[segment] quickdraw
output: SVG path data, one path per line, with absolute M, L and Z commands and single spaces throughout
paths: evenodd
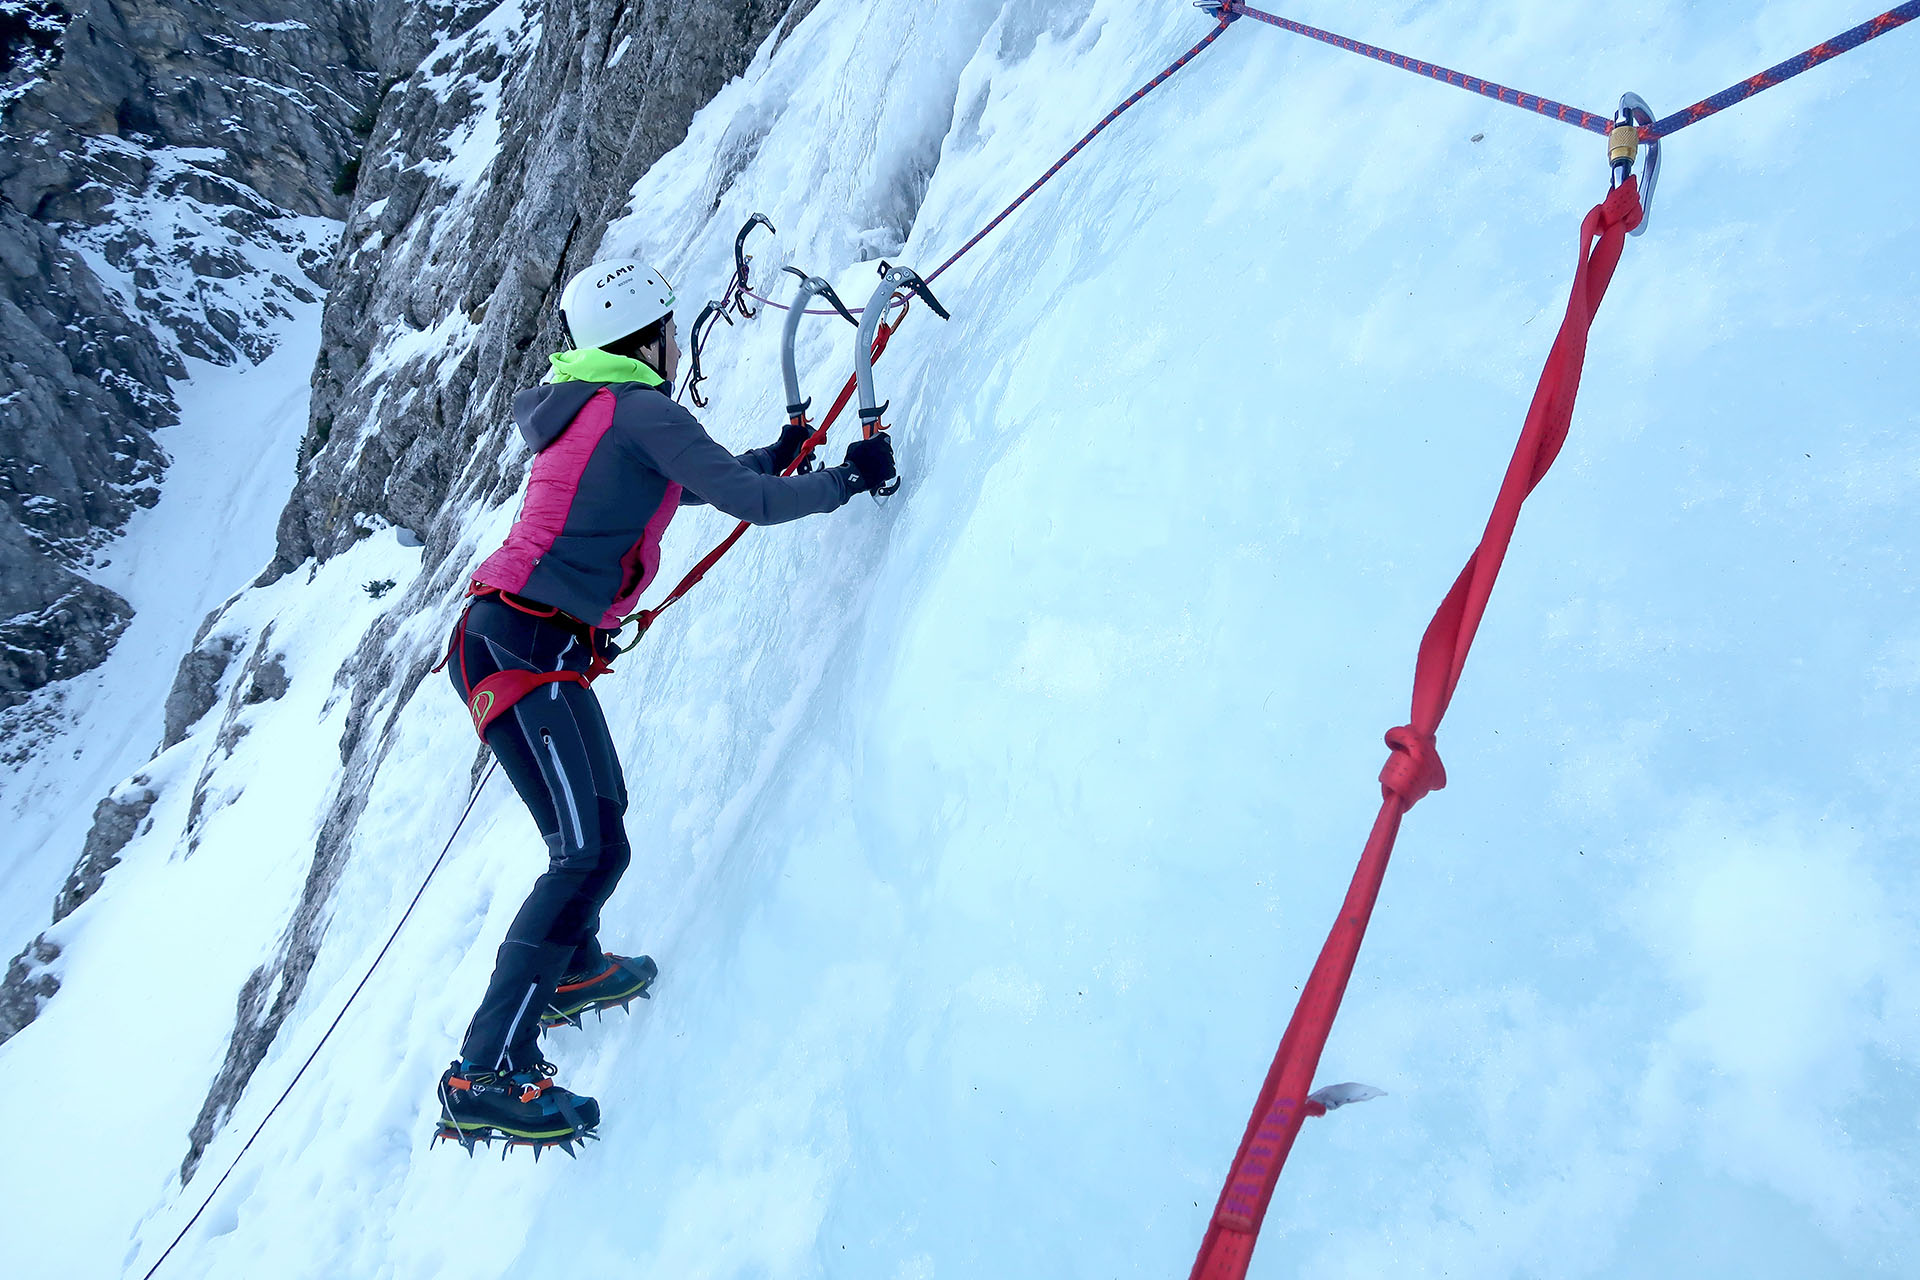
M 708 301 L 698 315 L 690 332 L 691 359 L 688 378 L 681 393 L 689 395 L 696 407 L 705 408 L 709 402 L 699 390 L 699 384 L 706 379 L 701 370 L 701 359 L 704 346 L 716 322 L 724 320 L 730 327 L 733 323 L 731 312 L 736 311 L 745 319 L 752 319 L 759 313 L 748 306 L 746 299 L 751 295 L 748 274 L 753 255 L 746 253 L 746 242 L 756 226 L 763 226 L 772 234 L 778 233 L 766 215 L 755 212 L 742 226 L 736 235 L 734 245 L 735 271 L 721 299 Z

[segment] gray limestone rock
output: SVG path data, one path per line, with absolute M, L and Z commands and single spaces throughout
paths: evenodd
M 108 871 L 119 863 L 119 854 L 134 837 L 159 797 L 145 776 L 137 776 L 98 803 L 81 857 L 55 901 L 53 923 L 63 920 L 98 891 Z
M 128 623 L 132 611 L 121 596 L 72 572 L 40 549 L 28 531 L 9 513 L 0 509 L 0 710 L 20 704 L 27 692 L 92 668 L 103 660 Z
M 0 577 L 15 601 L 0 614 L 0 708 L 103 659 L 129 612 L 123 599 L 87 581 L 90 558 L 139 505 L 151 505 L 166 457 L 153 433 L 177 420 L 170 380 L 185 375 L 184 355 L 225 363 L 267 355 L 279 320 L 324 291 L 345 196 L 335 185 L 364 142 L 356 127 L 377 89 L 367 4 L 359 0 L 312 0 L 296 19 L 267 1 L 5 0 L 0 9 L 0 467 Z
M 0 1045 L 4 1043 L 36 1018 L 43 1004 L 58 992 L 60 984 L 57 976 L 44 970 L 62 954 L 58 945 L 40 936 L 12 960 L 0 985 Z
M 214 747 L 202 767 L 190 806 L 186 830 L 188 855 L 198 849 L 205 819 L 236 797 L 244 782 L 221 774 L 221 768 L 251 730 L 254 708 L 284 696 L 290 686 L 284 654 L 273 645 L 274 624 L 269 623 L 255 640 L 250 655 L 227 695 L 225 710 L 215 735 Z M 227 661 L 231 658 L 233 642 L 229 642 Z
M 166 750 L 184 740 L 188 732 L 217 702 L 219 684 L 232 658 L 236 642 L 230 636 L 217 636 L 204 639 L 181 660 L 165 705 L 165 726 L 161 750 Z
M 81 856 L 54 902 L 53 923 L 57 924 L 97 893 L 108 871 L 119 863 L 119 854 L 139 831 L 159 796 L 147 777 L 137 776 L 98 804 Z M 59 978 L 45 969 L 62 954 L 59 945 L 42 934 L 11 961 L 4 979 L 0 979 L 0 1044 L 6 1041 L 36 1018 L 43 1005 L 59 991 Z
M 12 706 L 38 687 L 85 671 L 105 657 L 132 614 L 123 598 L 81 576 L 93 551 L 138 505 L 151 505 L 165 457 L 151 430 L 173 421 L 170 402 L 152 392 L 172 367 L 148 331 L 119 312 L 84 264 L 49 231 L 0 202 L 0 451 L 0 708 Z

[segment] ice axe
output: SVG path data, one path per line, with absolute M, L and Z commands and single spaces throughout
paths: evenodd
M 795 354 L 797 331 L 808 304 L 815 297 L 823 297 L 850 325 L 859 323 L 827 281 L 793 266 L 786 266 L 781 269 L 801 280 L 798 293 L 789 308 L 783 328 L 781 348 L 782 369 L 789 425 L 810 429 L 807 412 L 812 400 L 802 398 Z
M 855 363 L 863 435 L 868 438 L 886 428 L 881 419 L 889 403 L 877 402 L 873 381 L 872 350 L 878 327 L 893 298 L 902 293 L 917 295 L 943 320 L 951 319 L 950 314 L 933 294 L 924 280 L 914 270 L 882 261 L 879 265 L 881 279 L 862 313 L 856 342 Z M 874 491 L 876 501 L 897 491 L 900 481 L 897 476 Z

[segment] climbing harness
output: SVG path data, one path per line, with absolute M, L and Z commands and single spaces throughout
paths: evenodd
M 861 315 L 855 370 L 801 450 L 802 457 L 823 443 L 827 431 L 859 389 L 864 430 L 873 434 L 887 405 L 874 403 L 870 372 L 917 295 L 945 319 L 947 314 L 927 288 L 1006 220 L 1116 119 L 1186 66 L 1242 17 L 1306 36 L 1608 137 L 1611 191 L 1582 223 L 1582 252 L 1567 308 L 1485 533 L 1425 632 L 1417 656 L 1410 722 L 1387 733 L 1390 756 L 1381 773 L 1382 804 L 1343 905 L 1284 1034 L 1205 1234 L 1190 1280 L 1242 1280 L 1282 1167 L 1304 1119 L 1379 1095 L 1379 1090 L 1350 1082 L 1307 1093 L 1364 936 L 1402 817 L 1418 800 L 1447 783 L 1435 741 L 1524 502 L 1553 462 L 1566 438 L 1591 323 L 1617 265 L 1626 235 L 1643 227 L 1658 171 L 1660 139 L 1920 17 L 1920 0 L 1912 0 L 1664 119 L 1655 120 L 1638 95 L 1626 94 L 1615 117 L 1602 116 L 1296 23 L 1237 0 L 1194 0 L 1217 21 L 1209 33 L 1103 117 L 1045 172 L 929 275 L 882 285 L 858 314 L 833 299 L 833 309 L 809 310 L 805 291 L 791 309 L 800 314 Z M 196 1224 L 320 1052 L 395 941 L 446 858 L 498 762 L 490 762 L 415 896 L 333 1021 L 208 1195 L 145 1275 L 150 1280 Z M 735 235 L 735 273 L 721 299 L 708 303 L 695 324 L 691 373 L 682 388 L 701 407 L 699 358 L 716 318 L 756 316 L 744 299 L 788 310 L 751 290 L 745 242 L 755 226 L 774 227 L 757 213 Z M 750 527 L 743 521 L 656 606 L 629 616 L 642 634 L 706 575 Z M 788 382 L 789 422 L 806 414 L 795 374 Z M 1623 125 L 1649 146 L 1639 175 Z M 902 270 L 881 264 L 883 277 Z
M 598 629 L 573 618 L 556 607 L 544 605 L 475 580 L 468 588 L 469 606 L 476 600 L 493 599 L 519 612 L 570 627 L 579 635 L 590 658 L 587 670 L 538 671 L 529 669 L 506 669 L 471 683 L 466 677 L 464 647 L 468 615 L 465 609 L 449 640 L 448 648 L 429 674 L 438 674 L 457 656 L 461 664 L 461 684 L 468 689 L 467 710 L 483 743 L 488 726 L 521 700 L 546 684 L 573 682 L 585 687 L 612 669 L 612 659 L 622 651 L 613 638 L 618 629 Z

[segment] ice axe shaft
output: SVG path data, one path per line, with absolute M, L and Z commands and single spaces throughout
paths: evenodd
M 861 419 L 871 435 L 885 406 L 878 403 L 873 383 L 872 348 L 878 327 L 894 296 L 903 292 L 919 296 L 943 320 L 952 318 L 918 274 L 908 268 L 881 262 L 882 277 L 862 313 L 855 352 L 856 373 Z
M 807 402 L 802 398 L 797 367 L 795 349 L 798 328 L 812 298 L 823 297 L 851 324 L 859 324 L 827 281 L 793 266 L 786 266 L 782 271 L 800 278 L 799 292 L 789 308 L 783 328 L 781 349 L 782 369 L 789 419 L 797 423 L 804 419 Z

